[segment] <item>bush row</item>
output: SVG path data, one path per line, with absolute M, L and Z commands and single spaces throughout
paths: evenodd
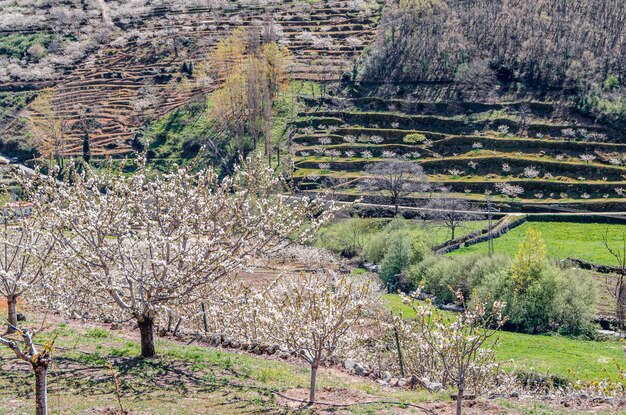
M 590 180 L 623 181 L 626 170 L 619 167 L 579 163 L 570 163 L 539 159 L 531 159 L 504 157 L 489 157 L 466 158 L 466 157 L 425 160 L 420 162 L 426 174 L 433 175 L 453 175 L 473 177 L 493 175 L 498 177 L 504 175 L 512 178 L 523 176 L 526 168 L 534 168 L 538 170 L 538 178 L 550 174 L 555 178 L 564 177 L 577 180 L 581 179 Z M 360 160 L 335 160 L 331 162 L 327 161 L 321 162 L 329 164 L 329 170 L 338 171 L 361 171 L 369 164 L 379 162 L 378 160 L 358 159 Z M 318 169 L 320 161 L 304 160 L 297 163 L 296 168 Z M 504 163 L 508 164 L 509 171 L 504 173 L 503 168 Z M 473 168 L 469 163 L 477 163 Z
M 524 128 L 515 120 L 507 118 L 499 118 L 483 120 L 475 120 L 448 118 L 431 115 L 411 115 L 383 112 L 324 111 L 319 111 L 312 113 L 303 113 L 299 115 L 309 118 L 295 122 L 299 126 L 316 126 L 349 124 L 367 127 L 372 127 L 390 129 L 397 125 L 404 129 L 423 130 L 447 134 L 463 134 L 472 135 L 475 131 L 494 130 L 501 127 L 506 127 L 511 131 L 518 131 Z M 562 137 L 565 130 L 573 127 L 569 125 L 561 125 L 544 122 L 531 122 L 526 129 L 528 134 L 533 136 L 542 135 L 552 137 Z M 604 134 L 609 140 L 617 142 L 624 142 L 626 138 L 622 130 L 596 126 L 583 126 L 588 133 L 595 133 Z
M 415 101 L 396 99 L 390 99 L 370 96 L 366 97 L 354 98 L 349 100 L 333 98 L 315 99 L 311 99 L 307 100 L 311 107 L 321 104 L 333 107 L 339 107 L 347 105 L 358 109 L 362 111 L 399 111 L 408 114 L 448 115 L 446 116 L 472 114 L 490 111 L 501 111 L 505 110 L 514 113 L 519 112 L 522 107 L 527 107 L 533 115 L 541 118 L 545 118 L 549 117 L 553 114 L 555 109 L 554 104 L 546 102 L 535 102 L 489 103 L 454 101 L 443 101 L 435 102 Z
M 592 320 L 594 316 L 597 293 L 595 286 L 589 275 L 579 271 L 561 269 L 546 259 L 545 247 L 542 240 L 525 241 L 520 247 L 520 254 L 513 260 L 506 255 L 493 255 L 439 256 L 432 253 L 433 242 L 427 231 L 420 226 L 403 219 L 382 220 L 353 218 L 335 224 L 321 231 L 317 244 L 347 257 L 358 256 L 369 262 L 379 265 L 379 275 L 390 291 L 412 291 L 419 287 L 434 298 L 435 303 L 445 304 L 455 302 L 457 298 L 455 293 L 460 292 L 467 301 L 503 301 L 507 303 L 506 313 L 509 317 L 511 328 L 531 333 L 558 331 L 565 334 L 593 336 Z
M 482 136 L 453 136 L 433 143 L 431 150 L 445 156 L 467 153 L 473 150 L 477 150 L 476 144 L 481 145 L 478 149 L 495 150 L 503 152 L 512 152 L 535 153 L 543 152 L 555 156 L 559 154 L 564 154 L 576 157 L 583 154 L 592 154 L 596 151 L 607 152 L 618 152 L 622 153 L 626 151 L 626 146 L 622 144 L 598 143 L 589 143 L 570 141 L 542 140 L 530 138 L 522 139 L 517 138 L 513 139 L 484 137 Z

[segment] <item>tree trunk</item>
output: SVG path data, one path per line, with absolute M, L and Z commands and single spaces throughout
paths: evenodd
M 154 318 L 147 316 L 142 316 L 138 320 L 139 330 L 140 328 L 141 344 L 141 356 L 146 358 L 155 356 L 154 331 Z
M 7 297 L 8 321 L 9 324 L 7 330 L 7 334 L 15 333 L 16 329 L 13 327 L 17 327 L 18 323 L 17 320 L 17 296 L 12 295 L 12 296 Z
M 620 329 L 624 329 L 626 326 L 626 282 L 622 280 L 618 283 L 617 295 L 616 308 L 616 316 L 618 321 L 618 325 Z
M 36 415 L 47 415 L 47 372 L 48 368 L 47 365 L 40 364 L 34 367 L 36 382 Z
M 319 364 L 317 363 L 316 363 L 311 366 L 311 371 L 310 390 L 309 403 L 314 403 L 315 401 L 316 387 L 316 377 Z
M 462 415 L 462 402 L 464 394 L 464 379 L 461 379 L 461 380 L 459 384 L 459 388 L 457 397 L 456 414 L 457 415 Z

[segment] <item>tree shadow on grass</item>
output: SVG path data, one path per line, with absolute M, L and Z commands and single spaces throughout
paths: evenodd
M 57 394 L 82 396 L 115 395 L 115 385 L 112 371 L 104 363 L 111 363 L 113 370 L 118 373 L 123 401 L 136 402 L 162 396 L 169 400 L 190 396 L 210 396 L 212 404 L 218 407 L 227 407 L 236 413 L 247 414 L 281 415 L 285 414 L 307 414 L 311 412 L 289 409 L 277 405 L 274 397 L 269 391 L 243 387 L 235 387 L 228 384 L 230 373 L 223 372 L 217 373 L 209 364 L 205 365 L 160 357 L 148 359 L 138 357 L 126 358 L 108 358 L 97 355 L 96 358 L 58 356 L 49 371 L 49 393 L 52 397 Z M 34 377 L 29 365 L 3 358 L 0 362 L 0 396 L 13 397 L 26 400 L 32 398 Z M 230 381 L 234 383 L 241 383 L 241 379 L 233 377 L 231 372 Z

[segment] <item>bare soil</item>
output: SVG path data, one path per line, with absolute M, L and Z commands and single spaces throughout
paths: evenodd
M 326 388 L 318 390 L 316 399 L 317 403 L 312 405 L 301 401 L 308 400 L 308 389 L 291 389 L 284 392 L 285 397 L 278 397 L 276 402 L 292 409 L 311 409 L 316 413 L 353 414 L 354 412 L 348 410 L 349 406 L 376 406 L 381 408 L 375 413 L 399 415 L 420 413 L 442 415 L 454 415 L 456 411 L 456 402 L 443 402 L 421 403 L 414 406 L 405 407 L 385 404 L 380 398 L 360 391 L 343 389 Z M 471 415 L 521 414 L 521 412 L 506 409 L 493 402 L 485 401 L 468 400 L 463 404 L 464 414 Z

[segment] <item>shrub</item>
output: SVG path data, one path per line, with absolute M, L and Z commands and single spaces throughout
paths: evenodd
M 597 335 L 594 325 L 592 322 L 595 316 L 595 307 L 590 305 L 597 304 L 597 300 L 598 294 L 596 286 L 590 276 L 581 270 L 573 270 L 561 271 L 565 278 L 562 279 L 559 294 L 555 300 L 557 313 L 557 321 L 560 322 L 559 333 L 567 335 L 583 335 L 589 338 L 594 339 Z
M 565 271 L 551 264 L 546 264 L 542 269 L 536 279 L 532 281 L 522 290 L 513 280 L 509 271 L 504 269 L 485 276 L 483 281 L 474 293 L 475 298 L 486 299 L 493 301 L 505 301 L 507 306 L 504 312 L 509 316 L 509 322 L 519 330 L 530 333 L 540 333 L 557 330 L 563 334 L 574 335 L 585 334 L 590 336 L 594 308 L 588 305 L 596 303 L 597 292 L 592 280 L 588 275 L 578 271 Z
M 613 74 L 609 74 L 605 80 L 603 85 L 605 90 L 608 91 L 612 91 L 619 88 L 620 86 L 620 82 L 619 77 Z
M 435 296 L 437 302 L 451 302 L 455 301 L 454 291 L 460 289 L 466 294 L 468 290 L 468 286 L 466 276 L 463 271 L 457 258 L 443 257 L 431 257 L 411 267 L 408 272 L 408 280 L 416 284 L 422 285 L 425 291 Z
M 373 233 L 377 232 L 379 228 L 379 222 L 373 220 L 356 218 L 352 218 L 342 222 L 336 223 L 322 230 L 319 235 L 317 245 L 336 253 L 348 257 L 352 257 L 357 255 L 361 255 L 363 248 L 371 237 Z
M 409 265 L 411 256 L 411 243 L 400 234 L 397 234 L 390 238 L 387 251 L 381 264 L 380 272 L 380 276 L 390 292 L 401 288 L 399 286 L 400 278 L 398 277 L 402 272 Z
M 415 237 L 421 237 L 422 232 L 418 229 L 412 228 L 411 223 L 402 218 L 395 218 L 387 223 L 381 230 L 381 232 L 372 235 L 363 248 L 363 256 L 366 261 L 378 264 L 381 264 L 387 252 L 390 238 L 399 232 L 404 232 L 407 238 L 412 239 Z
M 415 144 L 424 142 L 427 138 L 424 134 L 416 133 L 406 135 L 403 139 L 404 144 Z
M 364 246 L 362 254 L 364 259 L 369 262 L 377 264 L 380 264 L 383 260 L 387 251 L 388 241 L 388 234 L 382 232 L 373 237 L 371 237 Z
M 503 269 L 508 271 L 510 264 L 510 258 L 505 255 L 496 255 L 492 257 L 484 255 L 467 255 L 455 257 L 431 257 L 412 267 L 409 271 L 408 279 L 414 284 L 423 286 L 426 291 L 436 296 L 436 302 L 452 302 L 456 301 L 455 292 L 460 290 L 465 298 L 471 298 L 472 291 L 480 286 L 486 277 Z

